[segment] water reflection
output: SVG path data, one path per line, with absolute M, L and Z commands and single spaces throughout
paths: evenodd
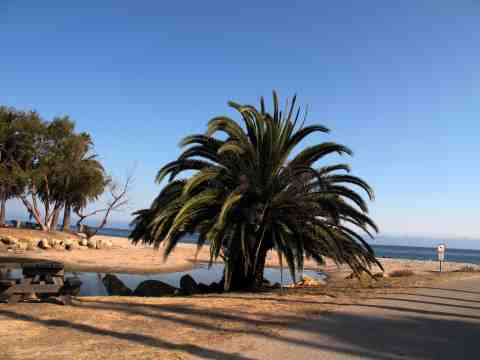
M 87 272 L 66 272 L 64 277 L 77 277 L 82 283 L 80 290 L 79 296 L 97 296 L 120 295 L 131 295 L 138 288 L 140 284 L 149 280 L 157 280 L 167 285 L 165 286 L 156 286 L 156 291 L 166 291 L 167 294 L 172 292 L 171 288 L 180 288 L 180 278 L 188 273 L 198 283 L 202 283 L 208 285 L 214 282 L 219 282 L 223 274 L 223 264 L 215 264 L 209 269 L 205 264 L 189 271 L 169 273 L 151 274 L 145 274 L 141 275 L 122 273 L 111 273 L 111 274 Z M 280 269 L 274 268 L 266 268 L 264 274 L 265 278 L 272 284 L 281 282 Z M 21 269 L 10 269 L 0 268 L 0 279 L 22 278 L 22 273 Z M 325 274 L 307 270 L 303 274 L 316 279 L 325 279 Z M 293 283 L 288 271 L 284 270 L 283 274 L 284 284 Z

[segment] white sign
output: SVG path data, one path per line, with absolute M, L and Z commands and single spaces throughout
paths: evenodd
M 437 248 L 438 260 L 440 261 L 444 261 L 445 255 L 445 246 L 443 245 L 439 245 Z

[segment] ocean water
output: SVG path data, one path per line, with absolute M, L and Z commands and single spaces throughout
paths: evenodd
M 436 247 L 418 246 L 381 245 L 371 244 L 372 247 L 376 253 L 377 256 L 382 257 L 407 259 L 422 260 L 437 260 Z M 449 248 L 447 242 L 447 248 L 445 254 L 445 261 L 480 264 L 480 250 L 459 249 L 453 248 Z M 105 228 L 99 231 L 99 234 L 110 236 L 125 237 L 129 237 L 130 230 L 124 229 Z M 196 241 L 195 237 L 184 238 L 183 242 L 192 243 Z M 431 239 L 431 243 L 443 243 L 444 241 L 439 238 L 437 242 L 435 239 Z

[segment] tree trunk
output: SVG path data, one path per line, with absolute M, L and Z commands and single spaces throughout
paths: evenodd
M 56 231 L 57 229 L 58 222 L 59 218 L 60 209 L 55 209 L 52 219 L 50 227 L 51 230 Z
M 24 196 L 20 197 L 20 198 L 22 202 L 27 209 L 30 215 L 32 216 L 43 231 L 49 231 L 48 227 L 45 225 L 41 218 L 41 216 L 38 210 L 38 207 L 36 206 L 32 206 Z M 32 201 L 36 205 L 35 201 L 33 201 L 36 200 L 32 195 L 33 200 Z
M 230 288 L 225 288 L 225 291 L 243 291 L 259 289 L 262 285 L 264 278 L 264 271 L 268 247 L 263 247 L 259 250 L 256 268 L 254 264 L 250 264 L 246 270 L 245 267 L 245 261 L 243 257 L 238 257 L 235 261 L 232 271 L 232 275 L 230 284 Z M 221 283 L 225 285 L 225 273 Z
M 5 226 L 6 210 L 6 202 L 7 200 L 4 192 L 0 196 L 0 226 Z
M 66 232 L 70 231 L 71 210 L 71 206 L 70 203 L 67 202 L 65 205 L 64 211 L 63 222 L 62 228 L 64 232 Z

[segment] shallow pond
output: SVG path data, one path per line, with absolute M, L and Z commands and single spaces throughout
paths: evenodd
M 158 280 L 178 288 L 179 287 L 180 279 L 183 275 L 188 274 L 194 278 L 197 283 L 209 284 L 213 282 L 218 282 L 222 279 L 223 269 L 223 264 L 213 264 L 209 270 L 207 264 L 199 266 L 189 271 L 180 272 L 149 274 L 145 274 L 141 275 L 124 273 L 109 273 L 114 275 L 133 291 L 141 282 L 148 280 Z M 64 277 L 69 277 L 74 276 L 79 278 L 82 282 L 79 296 L 108 296 L 109 294 L 102 281 L 106 273 L 82 272 L 66 272 Z M 281 277 L 280 269 L 276 268 L 265 268 L 264 276 L 271 284 L 280 283 Z M 7 273 L 3 273 L 3 277 L 14 278 L 22 278 L 22 269 L 9 269 Z M 303 274 L 316 279 L 325 279 L 326 275 L 322 273 L 310 270 L 305 270 Z M 293 283 L 288 270 L 284 269 L 283 274 L 283 280 L 284 284 Z

